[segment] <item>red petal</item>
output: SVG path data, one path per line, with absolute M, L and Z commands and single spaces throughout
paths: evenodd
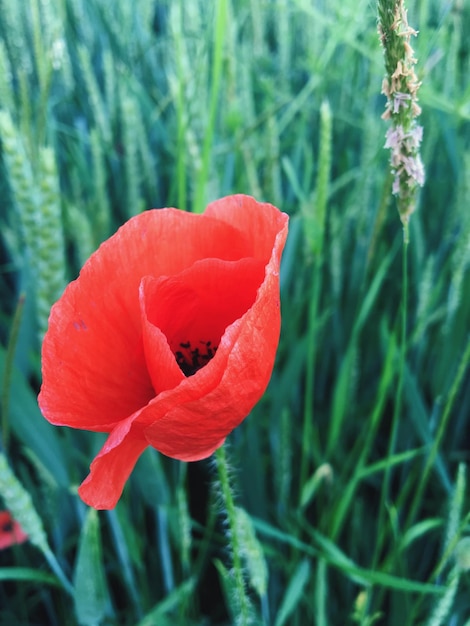
M 138 459 L 148 444 L 136 428 L 132 428 L 138 413 L 120 422 L 110 434 L 98 455 L 95 458 L 90 467 L 90 473 L 78 489 L 79 496 L 89 505 L 97 509 L 110 509 L 114 508 L 122 493 L 124 486 Z
M 0 549 L 4 549 L 16 544 L 20 544 L 28 540 L 28 535 L 23 530 L 19 523 L 15 520 L 14 520 L 9 511 L 0 511 Z
M 38 401 L 45 416 L 55 424 L 112 432 L 91 466 L 91 472 L 78 491 L 85 501 L 97 508 L 113 508 L 125 482 L 147 443 L 174 458 L 193 460 L 210 455 L 233 428 L 241 422 L 261 396 L 270 378 L 279 335 L 279 263 L 287 232 L 287 217 L 269 204 L 261 204 L 245 196 L 234 196 L 211 204 L 204 215 L 193 215 L 170 209 L 146 212 L 130 220 L 89 259 L 77 280 L 69 286 L 51 313 L 49 330 L 43 343 L 43 384 Z M 175 360 L 175 350 L 188 334 L 193 341 L 209 333 L 219 344 L 216 356 L 189 378 L 183 377 Z M 185 306 L 174 306 L 181 297 Z
M 169 406 L 162 411 L 158 399 L 152 402 L 142 414 L 142 418 L 145 423 L 153 422 L 144 431 L 150 445 L 169 456 L 187 461 L 202 459 L 210 455 L 224 440 L 227 435 L 245 418 L 262 395 L 270 379 L 279 337 L 280 323 L 279 290 L 279 269 L 280 257 L 287 233 L 287 221 L 277 237 L 270 262 L 267 267 L 266 276 L 258 292 L 256 301 L 248 311 L 228 328 L 222 338 L 216 355 L 211 362 L 171 393 Z
M 164 209 L 145 212 L 128 221 L 115 235 L 105 242 L 83 267 L 79 279 L 70 284 L 52 310 L 42 352 L 43 383 L 38 402 L 44 415 L 51 423 L 92 430 L 110 431 L 118 422 L 147 404 L 154 395 L 143 352 L 139 300 L 139 285 L 143 276 L 172 275 L 181 271 L 199 259 L 213 257 L 229 260 L 247 256 L 247 245 L 244 234 L 227 224 L 203 215 L 193 215 L 173 209 Z
M 273 243 L 281 232 L 284 240 L 279 250 L 281 254 L 287 233 L 288 217 L 271 204 L 258 202 L 250 196 L 240 194 L 226 197 L 213 202 L 207 206 L 204 215 L 213 217 L 241 231 L 245 235 L 250 254 L 245 255 L 260 259 L 266 264 L 270 259 L 273 249 Z
M 175 354 L 184 349 L 185 344 L 191 342 L 195 352 L 207 353 L 206 344 L 210 343 L 210 353 L 218 347 L 221 337 L 228 326 L 239 318 L 254 304 L 257 290 L 261 283 L 264 275 L 264 265 L 255 259 L 245 259 L 235 262 L 222 261 L 218 259 L 207 259 L 196 263 L 187 270 L 173 277 L 149 278 L 144 279 L 141 288 L 141 303 L 144 313 L 144 344 L 147 362 L 156 393 L 176 386 L 182 380 L 180 367 L 176 366 Z
M 278 312 L 262 297 L 248 314 L 234 324 L 220 345 L 216 356 L 211 363 L 187 380 L 185 389 L 182 385 L 173 391 L 173 406 L 168 408 L 164 414 L 157 412 L 151 416 L 152 402 L 145 412 L 146 422 L 153 417 L 153 423 L 144 430 L 149 444 L 168 456 L 188 461 L 206 458 L 222 443 L 225 438 L 248 414 L 264 392 L 270 378 L 278 339 L 280 322 Z M 196 393 L 202 377 L 217 363 L 218 369 L 213 374 L 213 388 L 202 395 Z M 193 397 L 189 397 L 189 386 L 195 392 Z M 266 334 L 265 322 L 269 324 L 269 332 Z M 228 353 L 227 361 L 220 358 Z M 221 374 L 220 382 L 215 374 Z
M 176 362 L 175 356 L 170 347 L 166 336 L 158 326 L 150 322 L 148 318 L 147 307 L 147 302 L 153 300 L 156 287 L 158 286 L 159 280 L 151 277 L 146 277 L 141 281 L 140 292 L 140 296 L 143 336 L 144 349 L 147 367 L 151 378 L 155 394 L 158 394 L 162 392 L 175 387 L 184 380 L 185 376 Z

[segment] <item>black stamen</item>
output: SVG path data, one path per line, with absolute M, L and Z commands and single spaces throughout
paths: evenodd
M 183 349 L 175 351 L 175 356 L 177 363 L 184 374 L 188 377 L 192 375 L 207 364 L 213 357 L 217 349 L 217 346 L 212 347 L 212 341 L 202 341 L 198 342 L 206 348 L 204 349 L 197 347 L 191 350 L 191 341 L 182 342 L 178 345 Z

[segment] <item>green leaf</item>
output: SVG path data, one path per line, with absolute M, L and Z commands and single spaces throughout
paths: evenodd
M 221 583 L 227 607 L 229 611 L 231 619 L 230 625 L 235 626 L 246 626 L 258 623 L 253 615 L 251 603 L 245 608 L 241 606 L 240 597 L 240 591 L 234 574 L 234 570 L 228 570 L 225 566 L 219 559 L 215 559 L 214 564 L 219 573 Z
M 9 423 L 15 435 L 26 447 L 31 449 L 56 480 L 58 485 L 69 486 L 69 479 L 66 471 L 67 466 L 63 454 L 63 449 L 60 443 L 56 428 L 47 422 L 40 412 L 35 395 L 22 374 L 18 369 L 14 368 L 11 380 L 11 386 L 8 392 L 10 396 L 9 405 Z M 5 363 L 5 350 L 0 346 L 0 379 L 3 379 Z
M 258 540 L 250 517 L 242 507 L 236 507 L 236 519 L 239 535 L 241 545 L 241 549 L 251 585 L 260 597 L 266 595 L 268 580 L 268 571 L 262 546 Z
M 375 585 L 398 590 L 427 594 L 439 595 L 445 592 L 444 586 L 418 582 L 373 570 L 366 569 L 358 565 L 348 557 L 329 539 L 314 529 L 310 529 L 313 545 L 302 541 L 293 536 L 283 532 L 258 519 L 253 519 L 254 526 L 261 533 L 293 547 L 312 557 L 321 556 L 329 564 L 335 567 L 352 580 L 358 584 L 366 585 L 369 583 Z
M 230 576 L 230 572 L 219 559 L 215 559 L 214 564 L 219 573 L 221 583 L 225 598 L 232 617 L 234 620 L 236 616 L 238 608 L 237 604 L 234 599 L 237 597 L 236 584 L 235 586 L 234 578 Z
M 299 602 L 303 593 L 305 586 L 309 579 L 311 567 L 309 559 L 303 559 L 295 571 L 293 576 L 286 591 L 276 619 L 275 626 L 282 626 L 295 609 Z
M 166 617 L 166 615 L 182 604 L 193 591 L 195 584 L 195 580 L 191 578 L 183 583 L 169 594 L 160 602 L 139 622 L 137 626 L 154 626 L 157 624 L 163 626 L 168 623 L 172 623 Z
M 427 448 L 423 447 L 405 451 L 401 453 L 397 453 L 377 462 L 363 468 L 360 473 L 360 478 L 362 479 L 376 473 L 384 471 L 388 468 L 413 460 L 420 455 L 422 455 L 427 452 Z
M 5 567 L 0 569 L 0 581 L 28 581 L 40 584 L 45 584 L 59 587 L 63 586 L 57 577 L 45 572 L 31 568 L 17 567 Z
M 104 619 L 109 603 L 109 599 L 102 559 L 102 547 L 97 510 L 89 509 L 81 535 L 74 575 L 74 591 L 75 613 L 80 626 L 98 626 Z
M 442 527 L 443 523 L 442 519 L 438 518 L 430 518 L 421 521 L 409 528 L 404 534 L 400 543 L 400 550 L 404 550 L 410 546 L 415 540 L 423 538 L 426 534 Z

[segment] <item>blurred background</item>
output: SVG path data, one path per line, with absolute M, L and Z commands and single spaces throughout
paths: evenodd
M 244 573 L 255 625 L 469 624 L 469 499 L 466 487 L 470 416 L 470 5 L 462 0 L 418 0 L 409 3 L 408 21 L 420 34 L 412 42 L 417 60 L 426 182 L 411 220 L 406 273 L 402 231 L 393 196 L 385 140 L 382 50 L 378 39 L 375 3 L 368 0 L 24 0 L 0 0 L 0 344 L 1 444 L 9 465 L 0 470 L 0 508 L 9 509 L 13 492 L 25 525 L 38 535 L 0 551 L 0 625 L 200 625 L 237 623 L 237 605 L 221 564 L 230 565 L 229 540 L 211 461 L 183 465 L 148 449 L 139 462 L 115 511 L 90 513 L 75 493 L 103 439 L 101 435 L 51 427 L 42 417 L 35 401 L 40 385 L 40 349 L 50 307 L 90 254 L 128 218 L 148 208 L 170 206 L 200 212 L 210 200 L 232 193 L 247 193 L 290 214 L 290 231 L 282 266 L 282 336 L 272 381 L 261 403 L 229 438 L 228 449 L 240 520 Z M 403 306 L 406 311 L 406 341 L 403 337 Z

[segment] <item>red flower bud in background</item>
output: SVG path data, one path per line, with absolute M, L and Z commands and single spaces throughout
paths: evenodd
M 13 519 L 9 511 L 4 510 L 0 512 L 0 549 L 4 549 L 16 544 L 20 544 L 28 540 L 28 536 L 23 530 L 18 522 Z
M 148 445 L 168 456 L 188 462 L 209 457 L 233 429 L 240 424 L 264 393 L 272 372 L 280 331 L 279 265 L 287 233 L 288 217 L 276 208 L 243 195 L 230 196 L 210 204 L 202 216 L 171 209 L 149 210 L 131 219 L 96 251 L 85 264 L 78 279 L 70 284 L 59 301 L 53 306 L 42 350 L 43 383 L 38 401 L 43 414 L 52 424 L 110 433 L 78 492 L 84 501 L 98 509 L 114 508 L 137 459 Z

